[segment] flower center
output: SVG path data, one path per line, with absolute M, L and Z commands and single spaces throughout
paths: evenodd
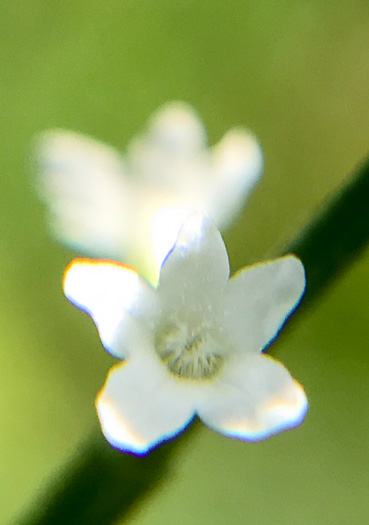
M 210 330 L 203 326 L 199 326 L 191 328 L 184 323 L 169 323 L 157 332 L 155 339 L 155 347 L 158 354 L 161 359 L 166 365 L 169 372 L 181 378 L 192 379 L 205 379 L 210 378 L 217 374 L 223 365 L 224 360 L 219 343 Z

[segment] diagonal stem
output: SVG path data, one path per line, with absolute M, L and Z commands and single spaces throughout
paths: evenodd
M 369 158 L 360 165 L 354 174 L 344 186 L 328 201 L 324 207 L 288 246 L 282 253 L 293 253 L 300 257 L 305 267 L 307 283 L 307 290 L 302 304 L 303 308 L 319 295 L 333 280 L 338 278 L 364 249 L 369 241 Z
M 16 525 L 107 525 L 128 514 L 136 503 L 151 492 L 159 481 L 163 480 L 169 469 L 169 461 L 174 450 L 183 444 L 197 428 L 197 423 L 178 438 L 159 447 L 143 458 L 115 451 L 106 443 L 100 431 L 96 429 L 67 466 L 51 480 L 51 485 L 40 501 L 36 501 L 33 508 L 23 518 L 16 521 Z M 354 176 L 326 205 L 298 236 L 282 253 L 296 253 L 304 263 L 308 284 L 303 306 L 308 305 L 323 292 L 324 288 L 340 275 L 361 252 L 369 240 L 369 159 L 359 167 Z

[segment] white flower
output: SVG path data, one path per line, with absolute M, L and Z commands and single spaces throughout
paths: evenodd
M 228 256 L 220 234 L 209 217 L 194 213 L 185 221 L 175 245 L 162 266 L 158 288 L 154 289 L 131 268 L 112 262 L 83 259 L 73 261 L 65 273 L 64 290 L 68 299 L 91 316 L 98 328 L 102 342 L 109 352 L 124 361 L 111 369 L 106 382 L 97 399 L 97 408 L 103 432 L 113 447 L 143 455 L 159 443 L 176 435 L 197 415 L 207 426 L 227 436 L 252 441 L 263 439 L 277 432 L 298 425 L 304 417 L 308 406 L 304 390 L 278 361 L 260 352 L 275 337 L 286 319 L 299 301 L 306 285 L 302 263 L 292 255 L 243 269 L 230 279 Z
M 83 253 L 96 257 L 109 257 L 138 267 L 156 285 L 161 264 L 174 243 L 181 225 L 188 214 L 194 211 L 203 211 L 211 215 L 220 229 L 226 228 L 240 212 L 247 197 L 260 176 L 263 162 L 261 150 L 253 135 L 242 128 L 230 130 L 214 148 L 207 149 L 205 128 L 192 108 L 181 102 L 173 102 L 164 106 L 152 117 L 145 132 L 132 140 L 128 146 L 126 160 L 114 149 L 80 134 L 60 130 L 45 132 L 37 143 L 36 156 L 40 193 L 48 205 L 52 230 L 58 239 Z

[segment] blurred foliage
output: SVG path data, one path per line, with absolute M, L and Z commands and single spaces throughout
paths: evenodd
M 36 0 L 3 1 L 0 7 L 0 95 L 1 105 L 0 256 L 1 401 L 0 462 L 2 473 L 0 520 L 3 524 L 34 498 L 45 479 L 68 458 L 95 420 L 93 400 L 113 360 L 104 353 L 88 316 L 79 315 L 64 298 L 60 287 L 63 269 L 74 255 L 48 238 L 43 211 L 34 194 L 28 163 L 29 148 L 36 133 L 56 125 L 84 132 L 123 149 L 129 138 L 140 129 L 155 108 L 169 99 L 183 99 L 194 105 L 206 123 L 212 144 L 232 125 L 246 124 L 260 137 L 266 160 L 265 175 L 238 224 L 225 237 L 234 270 L 254 260 L 274 255 L 300 228 L 329 192 L 337 187 L 368 150 L 369 86 L 369 3 L 349 0 L 303 2 L 260 0 L 169 1 L 79 0 L 47 3 Z M 366 523 L 368 514 L 369 410 L 367 387 L 369 364 L 367 334 L 369 280 L 367 255 L 310 313 L 306 312 L 278 347 L 278 355 L 307 389 L 311 408 L 303 427 L 254 446 L 225 439 L 205 429 L 178 451 L 175 475 L 136 511 L 131 521 L 140 525 L 210 523 L 235 525 L 246 520 L 257 524 Z

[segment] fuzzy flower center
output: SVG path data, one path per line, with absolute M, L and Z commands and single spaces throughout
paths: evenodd
M 198 380 L 211 378 L 217 374 L 222 367 L 224 362 L 221 347 L 211 330 L 205 326 L 191 326 L 182 322 L 172 322 L 167 324 L 156 333 L 155 342 L 155 347 L 158 354 L 170 373 L 181 378 Z

